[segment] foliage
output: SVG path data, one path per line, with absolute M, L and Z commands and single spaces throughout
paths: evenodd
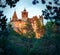
M 54 30 L 53 28 L 54 26 L 54 23 L 51 22 L 47 22 L 45 26 L 45 34 L 46 32 L 49 36 L 51 32 L 52 35 Z
M 4 8 L 8 5 L 11 7 L 9 8 L 15 7 L 17 2 L 20 0 L 2 0 L 4 1 L 0 0 L 0 7 Z
M 53 31 L 52 26 L 55 25 L 50 22 L 46 22 L 48 23 L 45 25 L 45 32 L 44 36 L 39 39 L 34 43 L 33 48 L 30 49 L 30 54 L 33 55 L 53 55 L 57 54 L 56 49 L 56 39 L 55 35 L 52 31 L 52 29 Z
M 46 4 L 46 9 L 44 10 L 42 10 L 42 14 L 43 12 L 42 16 L 43 15 L 45 19 L 50 19 L 53 23 L 54 21 L 56 25 L 60 25 L 60 1 L 58 0 L 48 1 L 48 2 L 47 4 L 46 0 L 41 0 L 42 4 Z M 35 1 L 39 1 L 37 0 L 32 0 Z M 35 4 L 36 4 L 36 3 L 35 2 Z
M 26 38 L 26 37 L 22 35 L 18 35 L 18 33 L 17 33 L 13 30 L 11 28 L 10 33 L 8 39 L 8 43 L 6 47 L 6 54 L 9 55 L 7 54 L 12 55 L 26 55 L 24 54 L 29 55 L 56 55 L 57 54 L 56 49 L 56 37 L 51 35 L 54 33 L 50 32 L 50 34 L 48 34 L 49 28 L 51 31 L 51 26 L 52 26 L 54 25 L 50 22 L 48 22 L 45 27 L 46 31 L 43 37 L 39 39 L 31 38 Z
M 35 34 L 32 26 L 29 20 L 27 20 L 26 23 L 26 29 L 27 31 L 25 35 L 24 33 L 25 36 L 30 38 L 31 37 L 35 37 Z
M 32 4 L 36 5 L 37 4 L 40 2 L 37 0 L 33 0 Z
M 37 31 L 43 30 L 43 25 L 41 25 L 41 23 L 39 19 L 36 20 Z
M 38 29 L 41 29 L 41 23 L 39 19 L 37 20 L 36 21 L 36 26 L 37 24 Z
M 60 0 L 51 0 L 51 1 L 48 1 L 48 4 L 46 0 L 41 0 L 41 1 L 43 5 L 46 5 L 46 9 L 45 10 L 42 10 L 42 12 L 43 14 L 42 14 L 46 20 L 47 19 L 47 20 L 50 19 L 51 22 L 54 23 L 54 25 L 53 26 L 54 26 L 54 28 L 52 28 L 52 26 L 50 24 L 49 25 L 45 27 L 46 29 L 45 30 L 44 38 L 47 37 L 46 40 L 48 37 L 51 37 L 54 36 L 55 37 L 56 51 L 58 53 L 56 55 L 60 55 L 60 47 L 59 47 L 60 45 L 59 42 L 60 42 Z M 52 29 L 57 29 L 53 32 L 53 30 Z M 34 1 L 34 0 L 33 0 Z M 35 3 L 36 4 L 36 3 Z M 55 25 L 55 26 L 54 25 Z
M 8 39 L 8 37 L 9 33 L 7 27 L 7 22 L 6 24 L 7 20 L 6 16 L 4 16 L 3 11 L 2 9 L 1 11 L 1 7 L 3 9 L 4 8 L 8 5 L 11 7 L 9 8 L 14 7 L 15 7 L 16 3 L 20 0 L 0 0 L 0 51 L 0 55 L 6 55 L 4 54 L 8 55 L 6 54 L 6 50 Z
M 55 36 L 52 36 L 52 32 L 50 32 L 50 35 L 48 34 L 48 32 L 47 32 L 49 29 L 51 30 L 51 26 L 53 26 L 53 24 L 51 22 L 49 22 L 46 24 L 45 29 L 46 29 L 46 32 L 45 35 L 42 38 L 39 39 L 35 39 L 35 38 L 27 38 L 21 35 L 16 34 L 13 30 L 11 30 L 12 32 L 10 32 L 12 34 L 10 35 L 9 40 L 10 43 L 11 43 L 10 47 L 8 47 L 10 50 L 6 50 L 9 51 L 8 54 L 10 54 L 9 52 L 11 51 L 12 54 L 16 54 L 19 55 L 19 54 L 22 55 L 23 54 L 23 55 L 26 54 L 26 55 L 34 55 L 35 54 L 35 55 L 52 55 L 53 54 L 53 55 L 56 55 L 58 53 L 56 52 L 56 39 L 55 38 L 56 38 Z M 13 42 L 11 42 L 12 40 Z M 14 53 L 14 52 L 16 52 Z M 8 45 L 9 46 L 9 45 Z M 23 53 L 24 53 L 24 54 Z
M 23 35 L 19 35 L 15 32 L 13 30 L 9 30 L 10 31 L 10 34 L 9 35 L 7 31 L 4 31 L 4 30 L 6 30 L 6 17 L 5 16 L 3 16 L 3 19 L 2 19 L 2 17 L 1 17 L 3 15 L 2 12 L 0 12 L 0 17 L 1 19 L 0 19 L 0 23 L 1 23 L 1 20 L 3 20 L 4 22 L 2 22 L 2 24 L 4 24 L 4 25 L 0 26 L 2 28 L 2 26 L 3 26 L 3 28 L 5 28 L 5 29 L 2 29 L 3 30 L 3 33 L 4 35 L 2 35 L 0 36 L 0 49 L 1 51 L 0 52 L 1 52 L 0 55 L 60 55 L 59 51 L 60 52 L 60 44 L 59 43 L 60 43 L 60 34 L 56 36 L 54 36 L 55 35 L 55 33 L 53 33 L 53 30 L 52 27 L 54 23 L 53 22 L 51 23 L 51 22 L 49 22 L 46 24 L 46 26 L 45 26 L 45 33 L 44 36 L 40 39 L 37 40 L 37 39 L 34 38 L 26 38 L 26 37 L 24 37 Z M 12 0 L 6 0 L 7 2 L 6 4 L 10 5 L 12 7 L 16 5 L 13 5 L 13 3 L 15 4 L 16 2 L 14 2 Z M 59 13 L 57 13 L 57 11 L 60 11 L 56 9 L 56 7 L 54 9 L 56 14 L 56 12 L 59 20 Z M 59 0 L 54 0 L 54 4 L 59 5 L 59 3 L 58 2 Z M 30 29 L 31 25 L 29 23 L 27 23 L 27 26 L 29 26 L 27 27 L 28 29 L 30 31 L 29 29 Z M 53 9 L 50 6 L 46 6 L 47 7 L 47 10 Z M 45 0 L 42 0 L 42 2 L 44 4 L 47 2 Z M 52 19 L 51 17 L 48 16 L 48 18 L 46 17 L 45 18 L 47 18 L 47 19 Z M 55 21 L 57 21 L 57 19 L 55 19 L 56 18 L 55 16 L 53 18 L 55 19 Z M 37 4 L 38 2 L 37 3 L 36 2 L 33 2 L 33 4 Z M 0 5 L 0 7 L 5 7 L 3 5 L 2 6 Z M 53 4 L 50 1 L 49 4 Z M 2 34 L 2 32 L 0 32 L 0 34 Z M 37 0 L 34 0 L 34 1 L 37 1 Z M 45 12 L 46 10 L 42 12 Z M 47 16 L 47 14 L 44 15 Z M 30 34 L 31 32 L 28 32 Z M 9 36 L 6 35 L 8 34 Z M 58 9 L 60 9 L 59 7 Z M 57 39 L 56 37 L 58 37 Z M 18 1 L 18 0 L 15 0 Z M 53 14 L 53 13 L 50 13 Z M 32 31 L 32 29 L 31 30 Z M 0 0 L 1 1 L 1 0 Z M 12 4 L 11 4 L 12 3 Z M 49 14 L 48 14 L 49 15 Z M 4 20 L 5 20 L 5 21 Z M 56 24 L 57 24 L 57 23 Z M 7 39 L 8 38 L 8 39 Z M 1 54 L 2 53 L 2 54 Z
M 7 42 L 8 35 L 6 34 L 8 34 L 7 31 L 8 33 L 7 29 L 6 24 L 7 26 L 6 21 L 7 21 L 6 16 L 3 16 L 3 11 L 0 11 L 0 47 L 4 53 Z

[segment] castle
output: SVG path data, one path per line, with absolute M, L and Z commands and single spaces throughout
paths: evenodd
M 44 33 L 43 24 L 43 16 L 38 16 L 40 17 L 34 16 L 31 18 L 28 17 L 28 13 L 25 8 L 21 13 L 22 17 L 23 18 L 19 19 L 18 18 L 15 10 L 14 13 L 11 19 L 10 20 L 10 24 L 11 24 L 13 29 L 18 33 L 21 34 L 20 32 L 22 32 L 24 35 L 27 31 L 27 29 L 23 28 L 27 25 L 26 24 L 27 19 L 30 23 L 35 33 L 36 37 L 36 38 L 40 38 L 43 34 Z M 37 24 L 37 22 L 39 24 L 40 23 L 39 27 Z M 37 28 L 41 27 L 40 28 L 40 29 Z M 38 22 L 38 21 L 39 21 L 40 22 Z

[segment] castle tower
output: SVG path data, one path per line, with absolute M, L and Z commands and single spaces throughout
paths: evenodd
M 14 13 L 12 17 L 12 21 L 17 21 L 18 20 L 17 15 L 15 10 Z
M 28 16 L 28 13 L 25 8 L 22 12 L 22 20 L 27 20 Z
M 39 18 L 40 20 L 42 26 L 43 24 L 43 16 L 40 16 L 39 14 Z

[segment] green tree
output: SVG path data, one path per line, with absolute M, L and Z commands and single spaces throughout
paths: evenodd
M 36 20 L 37 31 L 39 31 L 42 32 L 40 31 L 44 32 L 44 25 L 41 25 L 41 23 L 39 19 Z
M 37 19 L 36 22 L 37 27 L 40 31 L 41 27 L 41 23 L 39 19 Z
M 54 23 L 55 23 L 54 30 L 56 27 L 55 33 L 56 34 L 54 34 L 56 38 L 55 37 L 56 43 L 56 49 L 57 55 L 60 55 L 60 49 L 59 45 L 60 47 L 59 41 L 60 43 L 60 0 L 55 0 L 51 1 L 53 0 L 49 1 L 48 2 L 47 4 L 47 0 L 41 0 L 42 4 L 45 5 L 46 5 L 46 9 L 42 10 L 42 13 L 44 14 L 41 14 L 45 17 L 43 18 L 48 20 L 49 18 L 51 22 Z M 47 27 L 47 31 L 49 32 L 44 33 L 49 36 L 50 35 L 50 37 L 52 33 L 53 33 L 50 27 L 49 30 Z M 32 4 L 37 4 L 37 1 L 36 3 L 37 0 L 33 0 L 35 3 Z M 47 26 L 51 26 L 52 27 L 50 24 Z M 49 33 L 50 33 L 51 34 L 49 34 Z
M 8 39 L 8 35 L 9 35 L 7 27 L 7 21 L 6 16 L 4 16 L 3 12 L 3 8 L 4 8 L 8 5 L 11 7 L 9 8 L 15 7 L 16 3 L 20 0 L 0 0 L 0 55 L 6 55 L 6 51 Z
M 27 35 L 25 36 L 30 38 L 31 37 L 35 37 L 35 34 L 31 24 L 29 20 L 27 20 L 26 23 L 26 29 L 27 31 L 25 35 Z
M 30 54 L 33 55 L 53 55 L 57 54 L 56 49 L 56 38 L 54 33 L 53 32 L 53 28 L 54 24 L 51 23 L 53 22 L 47 22 L 47 23 L 44 28 L 45 28 L 45 33 L 43 37 L 42 37 L 34 43 L 33 48 L 30 49 Z

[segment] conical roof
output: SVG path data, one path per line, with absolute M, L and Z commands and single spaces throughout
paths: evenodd
M 12 20 L 17 20 L 18 18 L 15 10 L 14 13 L 12 17 Z

